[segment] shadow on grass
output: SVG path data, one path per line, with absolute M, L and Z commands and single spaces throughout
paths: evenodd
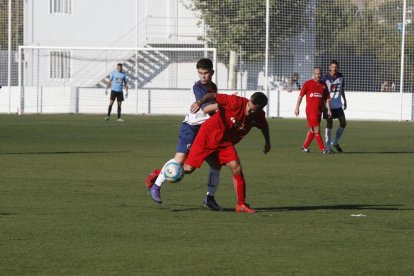
M 7 216 L 16 215 L 16 213 L 9 213 L 5 212 L 1 213 L 0 211 L 0 216 Z
M 340 154 L 414 154 L 414 151 L 352 151 L 348 152 L 344 152 Z
M 179 212 L 194 211 L 198 211 L 203 210 L 213 212 L 218 212 L 220 211 L 215 211 L 211 209 L 202 206 L 200 207 L 183 208 L 177 209 L 179 208 L 172 209 L 171 212 Z M 220 212 L 234 212 L 234 208 L 223 208 L 223 211 Z
M 414 211 L 414 209 L 410 209 L 400 208 L 405 205 L 350 205 L 352 204 L 347 205 L 322 205 L 316 206 L 318 205 L 312 206 L 291 206 L 269 207 L 261 207 L 253 208 L 258 212 L 271 212 L 302 211 L 332 210 L 366 210 L 389 211 Z M 174 212 L 199 211 L 204 209 L 204 210 L 216 212 L 207 208 L 199 207 L 189 207 L 187 208 L 183 206 L 185 208 L 175 208 L 169 211 Z M 234 212 L 234 208 L 224 208 L 223 212 Z
M 305 211 L 326 210 L 366 210 L 389 211 L 401 211 L 414 210 L 414 209 L 410 209 L 400 208 L 405 205 L 321 205 L 319 206 L 291 206 L 271 207 L 255 208 L 258 212 L 262 212 L 281 211 L 279 212 L 288 211 Z
M 0 155 L 52 155 L 57 154 L 55 155 L 64 154 L 96 154 L 115 153 L 125 153 L 129 151 L 59 151 L 49 152 L 45 151 L 47 152 L 14 152 L 4 153 L 0 153 Z

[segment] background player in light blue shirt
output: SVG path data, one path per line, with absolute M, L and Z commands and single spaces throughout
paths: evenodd
M 115 100 L 115 98 L 117 99 L 118 107 L 117 113 L 118 117 L 117 121 L 123 121 L 123 119 L 121 119 L 121 109 L 122 101 L 124 101 L 123 89 L 125 85 L 125 92 L 126 90 L 125 96 L 127 99 L 128 95 L 128 86 L 127 81 L 126 74 L 122 69 L 122 64 L 120 63 L 118 64 L 117 65 L 117 70 L 114 70 L 111 74 L 110 78 L 105 94 L 107 94 L 108 88 L 111 87 L 110 103 L 108 109 L 107 118 L 106 116 L 105 120 L 109 120 L 113 104 Z

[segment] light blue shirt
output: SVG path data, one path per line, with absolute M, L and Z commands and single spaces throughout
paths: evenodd
M 110 80 L 112 81 L 112 85 L 111 90 L 115 91 L 116 92 L 123 92 L 123 87 L 125 83 L 126 86 L 127 82 L 126 73 L 123 71 L 120 72 L 116 70 L 114 70 L 111 75 Z

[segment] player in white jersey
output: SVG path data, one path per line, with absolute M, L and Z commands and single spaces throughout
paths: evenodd
M 324 76 L 322 80 L 326 83 L 330 94 L 331 99 L 330 104 L 332 116 L 328 118 L 326 111 L 324 111 L 323 117 L 327 122 L 327 126 L 325 132 L 326 148 L 331 151 L 330 145 L 332 144 L 335 149 L 340 153 L 344 152 L 343 151 L 339 144 L 339 140 L 343 133 L 346 126 L 346 119 L 344 111 L 347 107 L 347 101 L 345 95 L 344 89 L 345 83 L 343 74 L 338 71 L 339 67 L 338 63 L 335 59 L 330 62 L 329 72 Z M 333 119 L 337 118 L 340 124 L 336 132 L 335 138 L 331 144 L 331 135 L 333 124 Z
M 218 108 L 218 104 L 208 102 L 202 106 L 200 111 L 195 114 L 190 113 L 185 118 L 179 130 L 179 137 L 174 158 L 166 162 L 165 164 L 173 161 L 184 164 L 190 150 L 191 145 L 195 138 L 201 125 L 210 117 L 209 114 L 213 115 Z M 209 93 L 217 93 L 217 87 L 211 80 L 214 73 L 212 61 L 208 59 L 202 59 L 197 62 L 196 67 L 200 80 L 195 83 L 192 89 L 192 93 L 196 101 L 201 99 L 205 95 Z M 219 176 L 221 168 L 220 164 L 216 164 L 214 158 L 208 158 L 207 161 L 210 167 L 208 175 L 208 181 L 207 194 L 204 200 L 204 206 L 216 211 L 221 211 L 224 209 L 219 206 L 215 200 L 215 193 L 219 184 Z M 149 189 L 151 197 L 155 202 L 160 203 L 162 202 L 159 192 L 163 183 L 165 182 L 165 178 L 163 172 L 164 165 L 162 169 L 154 170 L 146 179 L 145 184 Z

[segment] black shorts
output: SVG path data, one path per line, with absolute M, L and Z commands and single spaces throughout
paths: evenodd
M 330 118 L 335 119 L 336 119 L 340 117 L 345 117 L 345 115 L 343 109 L 344 108 L 338 108 L 336 109 L 331 109 L 332 117 Z M 323 119 L 328 119 L 328 116 L 327 111 L 328 110 L 324 109 L 323 114 Z
M 112 90 L 111 91 L 110 100 L 113 101 L 114 101 L 116 98 L 118 102 L 120 102 L 124 101 L 124 99 L 123 92 L 119 92 Z

